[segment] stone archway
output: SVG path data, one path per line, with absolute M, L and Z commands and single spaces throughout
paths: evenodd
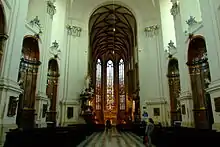
M 169 60 L 168 67 L 168 74 L 167 74 L 169 86 L 170 99 L 171 117 L 171 123 L 173 126 L 174 122 L 175 121 L 180 121 L 181 119 L 181 115 L 180 102 L 178 100 L 180 92 L 180 76 L 179 71 L 178 60 L 174 58 L 172 58 Z
M 52 122 L 53 122 L 53 125 L 56 125 L 56 116 L 57 112 L 56 108 L 57 102 L 57 92 L 58 84 L 59 72 L 59 68 L 57 60 L 53 58 L 54 59 L 50 59 L 48 63 L 48 67 L 47 80 L 47 88 L 46 92 L 48 97 L 50 100 L 51 101 L 49 110 L 48 114 L 47 121 Z
M 23 91 L 19 98 L 19 104 L 17 116 L 17 123 L 18 127 L 25 128 L 32 128 L 34 127 L 35 119 L 35 100 L 37 81 L 37 77 L 39 65 L 42 63 L 39 60 L 40 55 L 38 43 L 38 39 L 36 37 L 29 35 L 31 36 L 25 36 L 23 40 L 22 56 L 21 59 L 20 64 L 18 77 L 18 81 L 20 86 Z
M 199 129 L 211 129 L 214 119 L 213 121 L 213 116 L 211 104 L 210 95 L 205 92 L 205 89 L 208 88 L 209 82 L 210 84 L 211 79 L 208 60 L 207 53 L 205 38 L 202 36 L 193 36 L 190 41 L 189 43 L 188 50 L 188 60 L 187 64 L 189 68 L 189 72 L 191 81 L 192 94 L 193 102 L 193 108 L 195 123 L 195 127 Z

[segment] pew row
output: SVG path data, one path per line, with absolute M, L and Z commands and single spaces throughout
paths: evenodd
M 155 125 L 155 127 L 154 131 L 152 135 L 152 143 L 158 147 L 193 147 L 197 146 L 201 147 L 216 146 L 220 146 L 220 140 L 219 142 L 220 136 L 220 132 L 216 132 L 215 130 L 198 130 L 194 128 L 176 127 L 162 127 Z M 121 124 L 116 126 L 119 132 L 120 131 L 127 131 L 132 132 L 137 135 L 140 136 L 144 136 L 145 129 L 146 128 L 139 124 Z
M 28 130 L 13 130 L 7 133 L 6 137 L 6 141 L 4 145 L 4 147 L 59 147 L 63 146 L 68 147 L 74 147 L 81 143 L 82 141 L 86 139 L 86 137 L 91 135 L 91 134 L 95 132 L 104 131 L 105 127 L 104 125 L 93 125 L 79 124 L 77 125 L 73 125 L 66 127 L 46 128 L 36 128 Z

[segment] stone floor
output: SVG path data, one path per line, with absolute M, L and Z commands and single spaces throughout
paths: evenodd
M 98 133 L 95 133 L 88 137 L 87 140 L 83 141 L 78 147 L 144 147 L 143 143 L 142 142 L 142 138 L 135 135 L 136 134 L 124 132 L 123 133 L 119 133 L 116 129 L 117 128 L 112 128 L 111 130 Z

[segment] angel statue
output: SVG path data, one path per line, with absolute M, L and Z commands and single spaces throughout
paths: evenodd
M 89 88 L 89 86 L 91 79 L 90 75 L 86 75 L 85 80 L 84 86 L 85 90 L 87 88 Z

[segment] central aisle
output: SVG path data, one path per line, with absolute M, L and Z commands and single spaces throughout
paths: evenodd
M 142 138 L 139 137 L 132 133 L 125 132 L 119 133 L 114 126 L 113 128 L 108 131 L 101 132 L 99 133 L 95 133 L 93 134 L 84 141 L 79 145 L 77 146 L 80 147 L 144 147 L 143 143 L 142 142 Z

